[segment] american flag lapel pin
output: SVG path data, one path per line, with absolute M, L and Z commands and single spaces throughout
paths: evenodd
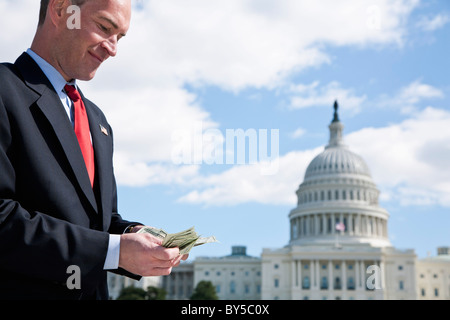
M 101 131 L 104 135 L 108 136 L 108 132 L 106 128 L 100 124 L 100 129 Z

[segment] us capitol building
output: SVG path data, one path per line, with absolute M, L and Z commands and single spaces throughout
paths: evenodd
M 245 246 L 233 246 L 231 255 L 223 257 L 201 257 L 175 268 L 169 276 L 144 278 L 139 282 L 110 273 L 109 283 L 111 299 L 116 298 L 122 288 L 131 285 L 145 288 L 150 285 L 164 288 L 167 292 L 167 299 L 189 299 L 197 283 L 203 280 L 211 281 L 215 287 L 219 299 L 228 300 L 267 300 L 280 299 L 287 300 L 312 299 L 316 300 L 359 299 L 389 300 L 450 299 L 450 247 L 439 247 L 437 256 L 418 259 L 413 249 L 401 250 L 394 248 L 388 238 L 388 225 L 389 213 L 378 204 L 379 192 L 372 178 L 367 164 L 361 157 L 350 150 L 343 140 L 343 125 L 338 118 L 338 105 L 335 101 L 333 119 L 329 126 L 330 138 L 323 151 L 314 158 L 307 168 L 303 181 L 296 192 L 298 200 L 297 205 L 289 214 L 290 228 L 290 241 L 285 247 L 277 249 L 263 249 L 261 257 L 247 256 Z

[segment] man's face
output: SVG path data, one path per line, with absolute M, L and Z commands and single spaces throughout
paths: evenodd
M 71 29 L 66 26 L 60 26 L 60 37 L 58 37 L 59 43 L 55 43 L 55 56 L 60 69 L 66 79 L 91 80 L 94 76 L 101 63 L 107 59 L 116 55 L 118 42 L 126 33 L 129 27 L 131 15 L 131 0 L 87 0 L 81 7 L 80 29 Z M 71 16 L 69 11 L 68 17 L 72 17 Z

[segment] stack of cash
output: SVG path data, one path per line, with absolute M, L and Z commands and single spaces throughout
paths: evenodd
M 189 253 L 191 249 L 195 246 L 201 245 L 207 243 L 218 242 L 214 236 L 206 237 L 200 237 L 196 232 L 194 226 L 188 229 L 177 233 L 170 234 L 161 229 L 146 226 L 138 231 L 137 233 L 149 233 L 156 237 L 163 239 L 162 246 L 169 248 L 178 247 L 180 250 L 180 254 L 185 254 Z

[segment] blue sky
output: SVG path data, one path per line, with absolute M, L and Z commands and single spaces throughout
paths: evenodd
M 129 34 L 120 42 L 118 55 L 104 64 L 93 81 L 79 83 L 84 93 L 102 108 L 114 129 L 115 143 L 115 167 L 118 184 L 120 213 L 126 218 L 174 232 L 194 226 L 199 234 L 216 236 L 221 242 L 194 248 L 190 257 L 229 255 L 232 245 L 246 245 L 248 254 L 259 257 L 263 248 L 280 248 L 289 242 L 289 211 L 296 206 L 295 192 L 302 181 L 307 165 L 327 145 L 334 100 L 338 99 L 346 144 L 366 160 L 380 192 L 380 205 L 389 212 L 389 238 L 397 249 L 415 249 L 419 257 L 436 254 L 436 246 L 449 246 L 450 206 L 450 100 L 449 61 L 450 4 L 447 0 L 343 1 L 253 0 L 136 0 Z M 208 138 L 208 133 L 238 130 L 279 132 L 277 170 L 271 174 L 261 174 L 262 163 L 226 164 L 191 163 L 179 164 L 174 160 L 174 150 L 189 150 L 196 138 Z M 38 0 L 0 0 L 1 30 L 10 30 L 0 34 L 0 61 L 12 61 L 30 46 L 37 22 Z M 203 130 L 200 135 L 193 129 L 200 124 Z

